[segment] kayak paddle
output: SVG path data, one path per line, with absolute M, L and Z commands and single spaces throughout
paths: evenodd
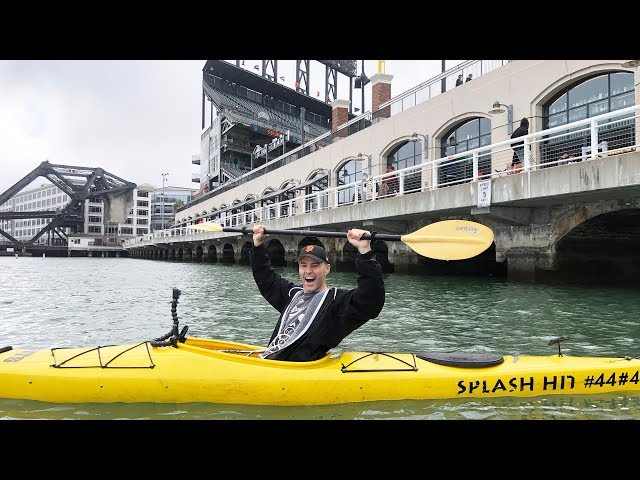
M 425 257 L 442 260 L 459 260 L 471 258 L 483 252 L 492 244 L 494 237 L 492 230 L 483 224 L 464 220 L 446 220 L 433 223 L 411 233 L 403 235 L 374 233 L 364 235 L 362 239 L 393 241 L 401 241 L 417 253 Z M 323 237 L 346 238 L 346 232 L 339 232 L 304 230 L 281 230 L 265 228 L 265 234 L 297 235 Z M 238 232 L 244 234 L 253 234 L 252 227 L 226 227 L 210 222 L 190 225 L 189 228 L 213 232 Z

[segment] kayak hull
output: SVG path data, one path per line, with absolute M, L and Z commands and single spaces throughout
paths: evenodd
M 259 359 L 256 353 L 264 347 L 214 339 L 189 338 L 174 346 L 153 347 L 149 342 L 89 348 L 64 348 L 33 351 L 10 349 L 0 353 L 0 398 L 67 403 L 94 403 L 135 402 L 172 403 L 207 402 L 221 404 L 272 405 L 319 405 L 388 400 L 523 397 L 550 395 L 588 395 L 640 391 L 640 360 L 627 357 L 581 357 L 556 355 L 544 356 L 495 356 L 487 361 L 486 357 L 433 355 L 416 353 L 350 352 L 331 353 L 314 362 L 288 362 Z

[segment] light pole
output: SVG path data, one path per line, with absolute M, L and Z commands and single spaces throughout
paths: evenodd
M 305 141 L 305 129 L 304 131 L 305 125 L 305 121 L 306 111 L 305 107 L 301 107 L 300 109 L 301 127 L 301 145 L 304 145 Z
M 161 204 L 161 230 L 164 230 L 164 211 L 165 207 L 164 202 L 164 189 L 166 178 L 169 174 L 170 173 L 162 173 L 162 183 Z
M 362 186 L 363 194 L 363 200 L 366 200 L 369 196 L 368 192 L 368 188 L 369 182 L 372 177 L 372 156 L 367 154 L 358 153 L 356 158 L 362 160 L 367 159 L 367 172 L 361 175 L 363 182 Z M 373 187 L 373 191 L 372 196 L 373 194 L 375 199 L 375 187 Z
M 417 141 L 421 141 L 421 164 L 425 166 L 427 158 L 428 139 L 427 135 L 422 134 L 414 132 L 411 137 L 411 140 L 415 142 Z M 425 184 L 425 186 L 429 186 L 434 187 L 437 183 L 437 168 L 431 167 L 432 172 L 432 176 L 430 184 Z
M 492 109 L 487 112 L 493 114 L 504 113 L 505 109 L 501 107 L 506 107 L 507 115 L 507 132 L 509 135 L 513 133 L 513 106 L 511 105 L 501 104 L 497 99 L 493 104 Z

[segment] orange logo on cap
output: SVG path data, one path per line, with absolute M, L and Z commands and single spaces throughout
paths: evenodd
M 306 252 L 309 252 L 313 251 L 314 248 L 313 245 L 308 245 L 305 249 Z

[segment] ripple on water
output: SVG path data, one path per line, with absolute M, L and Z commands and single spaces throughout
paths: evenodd
M 259 295 L 247 266 L 150 261 L 134 259 L 20 258 L 20 269 L 0 256 L 0 277 L 11 282 L 0 282 L 0 344 L 28 350 L 53 347 L 106 345 L 117 343 L 135 343 L 164 335 L 172 328 L 171 303 L 173 287 L 181 289 L 178 312 L 180 326 L 188 326 L 190 336 L 212 337 L 263 345 L 270 336 L 279 314 Z M 550 338 L 565 335 L 570 339 L 562 343 L 562 353 L 580 355 L 638 356 L 640 349 L 640 296 L 632 289 L 515 284 L 484 278 L 419 277 L 395 273 L 386 277 L 386 302 L 382 314 L 348 336 L 336 350 L 386 351 L 393 352 L 450 351 L 529 355 L 550 355 L 557 350 L 547 344 Z M 178 405 L 144 404 L 89 405 L 57 404 L 0 400 L 0 419 L 245 419 L 374 420 L 379 419 L 446 420 L 640 419 L 639 396 L 556 397 L 532 399 L 483 399 L 479 401 L 408 401 L 305 407 L 271 407 L 198 404 Z M 332 272 L 329 280 L 340 286 L 354 286 L 353 272 Z M 278 271 L 294 281 L 297 272 L 288 268 Z

